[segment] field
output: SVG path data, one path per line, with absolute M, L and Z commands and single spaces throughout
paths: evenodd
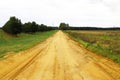
M 21 51 L 29 48 L 37 44 L 42 41 L 43 41 L 55 33 L 56 31 L 41 32 L 34 33 L 32 34 L 28 34 L 22 33 L 17 36 L 17 37 L 6 33 L 2 30 L 0 30 L 0 57 L 2 57 L 6 54 L 4 53 L 13 53 Z
M 78 42 L 88 49 L 101 55 L 109 58 L 116 62 L 120 63 L 120 31 L 111 31 L 113 30 L 109 31 L 103 31 L 105 30 L 101 31 L 74 31 L 76 30 L 70 31 L 71 30 L 65 32 L 68 33 L 70 37 L 74 39 L 74 40 Z

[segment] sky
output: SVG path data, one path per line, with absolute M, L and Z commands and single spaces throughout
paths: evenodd
M 71 26 L 82 26 L 105 27 L 116 27 L 120 26 L 120 0 L 1 0 L 0 5 L 0 26 L 2 26 L 9 20 L 10 16 L 15 16 L 20 19 L 24 23 L 30 21 L 34 21 L 39 24 L 45 24 L 49 26 L 60 26 L 58 25 L 62 22 L 68 23 Z

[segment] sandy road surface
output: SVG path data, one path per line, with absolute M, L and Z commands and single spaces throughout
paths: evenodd
M 21 52 L 20 53 L 6 59 L 0 61 L 0 80 L 120 80 L 120 65 L 118 65 L 109 60 L 102 57 L 98 56 L 91 52 L 78 45 L 79 44 L 75 42 L 65 35 L 63 32 L 59 31 L 56 34 L 42 43 L 28 50 Z

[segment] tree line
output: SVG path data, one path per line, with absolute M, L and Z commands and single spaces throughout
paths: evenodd
M 69 24 L 64 23 L 60 23 L 59 29 L 62 30 L 120 30 L 120 27 L 111 27 L 107 28 L 95 27 L 73 27 L 69 26 Z
M 28 22 L 23 24 L 20 19 L 19 19 L 15 17 L 10 17 L 10 18 L 5 24 L 2 28 L 5 32 L 12 34 L 16 34 L 24 32 L 24 33 L 28 33 L 41 32 L 53 30 L 59 29 L 56 27 L 52 27 L 42 24 L 40 25 L 35 22 L 36 21 L 30 22 Z
M 53 30 L 58 30 L 56 29 L 63 30 L 120 30 L 120 28 L 119 27 L 115 27 L 114 29 L 114 27 L 108 28 L 92 27 L 74 27 L 68 26 L 70 25 L 63 22 L 64 23 L 60 23 L 59 28 L 57 27 L 53 27 L 52 25 L 52 27 L 42 24 L 40 24 L 40 25 L 35 22 L 36 21 L 30 22 L 28 22 L 23 24 L 20 19 L 19 19 L 15 17 L 10 17 L 10 18 L 5 24 L 2 28 L 5 32 L 12 34 L 16 34 L 24 32 L 25 33 L 30 33 L 41 32 Z
M 120 27 L 110 27 L 106 28 L 96 27 L 68 27 L 70 28 L 66 30 L 120 30 Z

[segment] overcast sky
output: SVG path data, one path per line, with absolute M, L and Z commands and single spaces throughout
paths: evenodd
M 8 20 L 10 16 L 15 16 L 20 19 L 24 23 L 30 21 L 35 21 L 39 24 L 44 23 L 42 24 L 58 26 L 60 23 L 61 22 L 65 22 L 70 24 L 68 25 L 75 26 L 97 26 L 101 27 L 116 26 L 120 26 L 120 0 L 1 0 L 0 5 L 0 26 L 3 26 L 7 20 Z

